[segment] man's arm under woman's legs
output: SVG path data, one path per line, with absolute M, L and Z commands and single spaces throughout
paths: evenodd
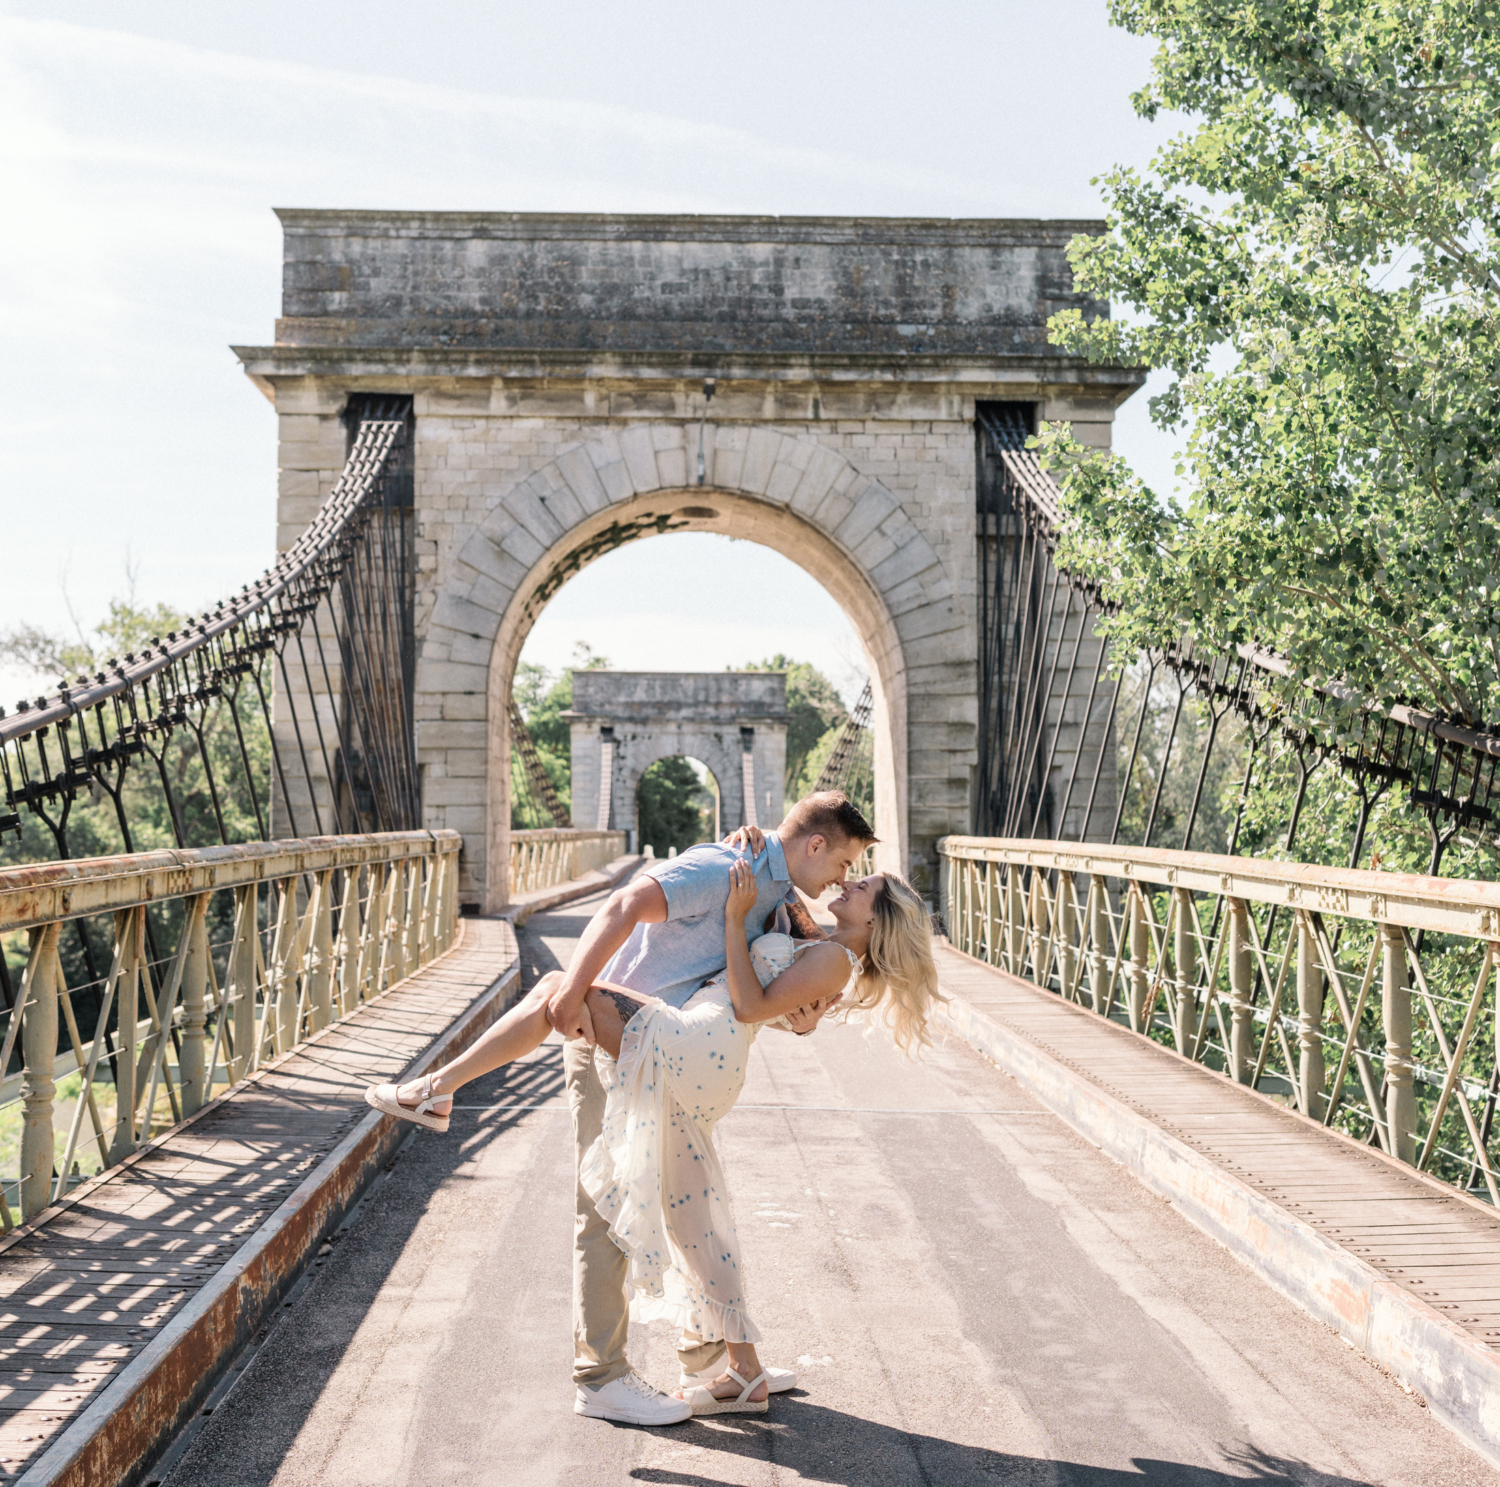
M 552 1030 L 546 1014 L 547 1002 L 561 982 L 562 972 L 545 973 L 536 986 L 461 1055 L 431 1074 L 431 1095 L 438 1097 L 432 1108 L 439 1116 L 451 1110 L 451 1097 L 464 1085 L 535 1050 Z M 625 1024 L 649 998 L 605 982 L 594 986 L 586 996 L 598 1044 L 612 1057 L 618 1057 Z M 401 1103 L 415 1108 L 424 1097 L 425 1078 L 404 1083 L 397 1093 Z

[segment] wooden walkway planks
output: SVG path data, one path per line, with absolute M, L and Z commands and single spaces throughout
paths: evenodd
M 1433 1307 L 1492 1349 L 1500 1344 L 1500 1215 L 1440 1183 L 1312 1122 L 1268 1099 L 1076 1005 L 943 946 L 938 955 L 943 986 L 1218 1165 Z
M 87 1408 L 92 1400 L 237 1254 L 318 1161 L 370 1112 L 361 1097 L 366 1084 L 393 1077 L 518 960 L 514 930 L 503 920 L 465 920 L 460 941 L 449 953 L 236 1088 L 123 1164 L 76 1190 L 35 1223 L 0 1240 L 0 1480 L 14 1477 Z

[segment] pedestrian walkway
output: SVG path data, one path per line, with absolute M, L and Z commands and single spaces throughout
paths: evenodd
M 448 1137 L 418 1133 L 166 1480 L 169 1487 L 427 1487 L 434 1483 L 785 1487 L 801 1481 L 856 1487 L 992 1487 L 997 1482 L 1113 1487 L 1225 1487 L 1232 1481 L 1495 1487 L 1500 1477 L 1383 1374 L 1254 1275 L 957 1037 L 912 1064 L 857 1027 L 825 1027 L 805 1041 L 767 1031 L 756 1043 L 744 1099 L 719 1130 L 767 1362 L 800 1368 L 802 1384 L 761 1418 L 723 1418 L 646 1431 L 573 1416 L 570 1371 L 572 1154 L 558 1043 L 464 1091 Z M 527 981 L 565 961 L 597 900 L 535 916 L 519 935 Z M 675 1381 L 672 1333 L 659 1324 L 632 1328 L 632 1359 L 661 1386 Z
M 0 1477 L 52 1482 L 67 1463 L 92 1462 L 85 1480 L 112 1481 L 129 1470 L 175 1397 L 186 1400 L 251 1334 L 317 1245 L 385 1147 L 362 1095 L 365 1084 L 392 1077 L 464 1017 L 487 990 L 517 975 L 513 929 L 504 922 L 469 920 L 455 949 L 206 1107 L 200 1114 L 0 1242 Z M 367 1121 L 372 1128 L 364 1145 L 350 1143 Z
M 1475 1347 L 1489 1352 L 1500 1339 L 1500 1216 L 1492 1207 L 1305 1117 L 1082 1008 L 946 947 L 939 954 L 944 985 L 984 1019 L 1010 1031 L 1064 1066 L 1075 1087 L 1091 1086 L 1106 1093 L 1157 1131 L 1165 1132 L 1357 1261 L 1467 1333 Z M 1321 1264 L 1324 1297 L 1330 1306 L 1348 1309 L 1356 1298 L 1337 1296 L 1334 1287 L 1358 1284 L 1353 1272 L 1322 1261 L 1312 1247 L 1313 1265 Z M 1268 1249 L 1271 1236 L 1259 1241 L 1247 1236 L 1244 1253 L 1253 1263 L 1286 1264 Z M 1303 1257 L 1308 1286 L 1319 1283 Z M 1121 1128 L 1123 1143 L 1137 1139 Z M 1109 1137 L 1104 1126 L 1088 1134 Z

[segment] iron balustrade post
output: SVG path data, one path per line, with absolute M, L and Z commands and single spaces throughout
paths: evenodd
M 1004 963 L 1004 900 L 1005 866 L 988 859 L 985 865 L 986 962 L 998 967 Z
M 414 973 L 422 963 L 420 936 L 422 918 L 421 911 L 422 859 L 408 859 L 406 866 L 406 896 L 403 934 L 405 949 L 405 967 L 407 976 Z
M 1109 994 L 1109 916 L 1106 885 L 1101 875 L 1096 872 L 1091 876 L 1089 898 L 1089 968 L 1090 990 L 1093 1010 L 1102 1016 L 1106 1011 Z
M 383 921 L 388 864 L 379 863 L 371 866 L 368 873 L 368 886 L 361 926 L 358 979 L 358 1000 L 362 1002 L 378 994 L 383 966 Z
M 179 1055 L 179 1088 L 183 1117 L 195 1114 L 208 1099 L 214 1071 L 205 1068 L 207 1010 L 206 995 L 209 972 L 209 947 L 207 929 L 207 913 L 210 895 L 202 894 L 190 901 L 183 930 L 188 942 L 182 971 L 179 998 L 182 1009 L 181 1049 Z
M 58 986 L 60 971 L 58 948 L 60 925 L 55 922 L 30 930 L 30 953 L 23 983 L 21 1010 L 23 1068 L 21 1086 L 23 1110 L 20 1150 L 19 1194 L 22 1220 L 30 1220 L 47 1207 L 51 1199 L 55 1146 L 53 1119 L 55 1058 L 59 1025 Z
M 1059 872 L 1055 920 L 1060 989 L 1064 999 L 1072 1000 L 1075 996 L 1075 971 L 1077 964 L 1077 951 L 1074 943 L 1076 911 L 1073 874 L 1065 872 Z
M 338 1007 L 340 1016 L 348 1015 L 359 1003 L 358 975 L 359 971 L 360 923 L 359 868 L 345 871 L 339 921 L 339 931 L 334 954 L 338 963 Z
M 1400 926 L 1383 923 L 1379 926 L 1382 948 L 1383 995 L 1382 1012 L 1386 1040 L 1385 1061 L 1386 1104 L 1385 1117 L 1389 1139 L 1388 1150 L 1402 1162 L 1416 1162 L 1416 1108 L 1412 1059 L 1412 1001 L 1404 931 Z
M 423 859 L 423 876 L 420 927 L 420 963 L 426 965 L 437 953 L 437 922 L 440 905 L 442 855 L 435 849 L 430 856 Z
M 1188 890 L 1179 887 L 1173 890 L 1175 916 L 1173 953 L 1176 992 L 1173 1023 L 1174 1037 L 1178 1051 L 1191 1058 L 1197 1031 L 1197 997 L 1198 960 L 1196 942 L 1193 934 L 1191 897 Z
M 298 953 L 299 928 L 296 907 L 296 878 L 289 878 L 279 882 L 280 899 L 272 953 L 271 1005 L 266 1012 L 270 1022 L 272 1055 L 278 1057 L 289 1051 L 297 1041 L 298 999 L 296 993 L 297 973 L 301 957 Z
M 442 920 L 443 930 L 442 946 L 446 950 L 455 942 L 458 928 L 458 913 L 457 902 L 459 871 L 459 857 L 457 851 L 443 852 L 444 863 Z
M 1042 984 L 1042 926 L 1043 908 L 1041 872 L 1033 868 L 1030 880 L 1028 895 L 1029 952 L 1031 969 L 1031 978 L 1035 984 Z
M 1241 898 L 1230 898 L 1229 903 L 1229 942 L 1228 961 L 1230 988 L 1230 1047 L 1228 1051 L 1231 1075 L 1238 1084 L 1252 1083 L 1255 1059 L 1254 992 L 1254 963 L 1248 904 Z
M 405 977 L 404 950 L 397 917 L 398 906 L 403 900 L 402 888 L 403 866 L 399 861 L 388 864 L 383 886 L 384 890 L 379 924 L 381 969 L 376 989 L 381 994 Z
M 1146 915 L 1143 891 L 1132 880 L 1128 898 L 1129 1000 L 1128 1011 L 1130 1028 L 1137 1032 L 1146 1032 L 1145 1020 L 1149 988 L 1149 957 L 1151 946 L 1151 937 Z
M 1021 976 L 1024 963 L 1024 920 L 1020 882 L 1020 869 L 1015 863 L 1007 864 L 1007 969 L 1014 975 Z
M 135 1149 L 134 1116 L 136 1101 L 136 1052 L 139 1015 L 139 993 L 144 955 L 144 926 L 145 910 L 142 906 L 124 911 L 116 916 L 116 936 L 125 942 L 116 1000 L 117 1016 L 118 1057 L 116 1061 L 116 1122 L 109 1155 L 111 1165 L 120 1162 Z
M 228 1006 L 221 1009 L 221 1017 L 230 1016 L 232 1034 L 232 1054 L 229 1065 L 231 1082 L 240 1082 L 251 1070 L 255 1063 L 258 917 L 258 885 L 252 883 L 236 889 L 234 924 L 225 993 Z
M 968 933 L 968 953 L 980 958 L 983 953 L 984 931 L 983 906 L 983 872 L 981 863 L 968 862 L 965 885 Z
M 1321 1121 L 1326 1107 L 1325 1083 L 1326 1079 L 1322 1032 L 1326 987 L 1313 928 L 1307 912 L 1298 909 L 1295 922 L 1297 938 L 1297 988 L 1299 1043 L 1299 1083 L 1302 1095 L 1303 1113 L 1313 1119 Z
M 307 993 L 310 1032 L 317 1032 L 328 1026 L 334 1018 L 333 989 L 335 967 L 332 918 L 333 873 L 331 869 L 316 875 L 313 892 L 313 900 L 307 911 L 313 921 L 306 963 Z

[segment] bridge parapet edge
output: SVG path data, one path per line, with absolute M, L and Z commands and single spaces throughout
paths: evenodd
M 1477 938 L 1500 935 L 1500 883 L 1455 879 L 1154 848 L 1140 848 L 1094 843 L 1039 842 L 1032 839 L 983 838 L 951 835 L 939 840 L 938 849 L 941 858 L 1033 867 L 1049 872 L 1112 877 L 1266 904 L 1281 904 L 1335 914 L 1343 918 Z

